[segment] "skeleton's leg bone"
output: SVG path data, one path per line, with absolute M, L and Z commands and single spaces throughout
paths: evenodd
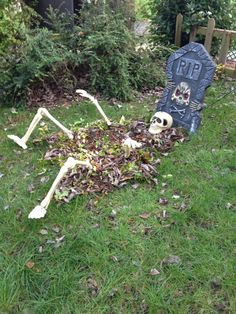
M 27 131 L 23 137 L 21 138 L 15 135 L 8 135 L 8 137 L 24 149 L 28 148 L 27 147 L 26 143 L 28 140 L 31 134 L 39 122 L 42 118 L 42 115 L 41 108 L 40 108 L 35 116 L 32 121 Z
M 69 139 L 73 139 L 73 132 L 68 129 L 65 127 L 56 119 L 49 113 L 47 109 L 43 108 L 41 108 L 41 114 L 45 116 L 49 119 L 63 131 L 69 138 Z
M 73 169 L 76 165 L 81 165 L 86 167 L 90 169 L 92 169 L 92 165 L 90 164 L 89 160 L 84 161 L 80 161 L 73 158 L 74 157 L 69 157 L 65 163 L 61 168 L 49 191 L 43 201 L 32 210 L 28 216 L 29 219 L 38 219 L 44 217 L 47 211 L 47 209 L 53 196 L 53 195 L 59 184 L 68 171 L 69 169 Z
M 111 124 L 111 122 L 106 115 L 96 99 L 91 95 L 84 90 L 78 89 L 77 88 L 76 93 L 77 93 L 84 97 L 89 99 L 93 102 L 100 113 L 106 122 L 109 127 Z
M 31 123 L 28 129 L 23 137 L 21 138 L 15 135 L 8 135 L 8 137 L 24 149 L 28 148 L 27 147 L 26 143 L 37 125 L 39 123 L 43 116 L 45 116 L 48 118 L 55 124 L 60 128 L 61 128 L 64 133 L 71 139 L 73 139 L 73 132 L 69 130 L 66 128 L 49 113 L 47 109 L 43 108 L 39 108 L 37 113 Z

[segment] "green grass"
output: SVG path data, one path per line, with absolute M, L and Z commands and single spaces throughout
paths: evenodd
M 41 200 L 49 188 L 58 170 L 54 164 L 51 169 L 43 162 L 43 156 L 48 146 L 44 143 L 33 145 L 33 140 L 38 136 L 38 132 L 34 133 L 29 142 L 29 150 L 23 151 L 6 138 L 7 134 L 22 135 L 29 124 L 35 112 L 20 110 L 15 114 L 8 109 L 0 109 L 0 173 L 5 174 L 0 180 L 0 232 L 1 236 L 0 249 L 0 313 L 64 313 L 236 313 L 235 289 L 236 255 L 236 194 L 236 109 L 234 95 L 229 95 L 217 101 L 225 90 L 226 86 L 214 85 L 209 91 L 205 101 L 208 105 L 204 112 L 203 124 L 196 135 L 192 136 L 190 140 L 178 146 L 167 156 L 163 156 L 159 171 L 159 185 L 155 187 L 147 184 L 140 184 L 136 190 L 131 186 L 116 190 L 107 196 L 93 195 L 78 197 L 69 204 L 51 203 L 46 217 L 38 221 L 28 221 L 27 214 Z M 79 105 L 75 104 L 69 108 L 61 107 L 50 109 L 51 113 L 67 126 L 82 118 L 84 122 L 91 121 L 99 117 L 91 103 L 86 102 Z M 136 118 L 141 117 L 149 118 L 154 109 L 152 98 L 143 102 L 135 102 L 123 105 L 121 109 L 101 103 L 110 118 L 117 120 L 123 115 Z M 178 264 L 172 266 L 162 262 L 171 255 L 178 255 L 182 261 Z M 65 235 L 64 243 L 58 249 L 46 241 Z M 86 205 L 91 198 L 97 202 L 95 207 L 89 210 Z M 165 197 L 169 201 L 167 205 L 160 205 L 158 199 Z M 149 271 L 155 267 L 160 273 L 156 276 L 151 276 Z M 58 225 L 61 231 L 57 235 L 51 230 L 54 225 Z M 142 219 L 139 215 L 146 212 L 151 215 L 146 219 Z M 118 213 L 113 221 L 110 216 L 113 209 Z M 25 264 L 30 261 L 34 261 L 34 267 L 30 269 Z M 46 184 L 39 180 L 44 176 L 50 178 Z M 40 229 L 48 229 L 48 234 L 42 236 Z M 185 203 L 185 211 L 179 210 L 179 205 Z M 180 194 L 180 199 L 173 199 L 173 194 Z M 46 119 L 51 131 L 56 130 Z M 30 185 L 35 189 L 31 194 L 28 190 Z M 166 209 L 167 217 L 163 218 L 161 214 Z M 93 289 L 89 279 L 98 287 Z M 43 252 L 39 252 L 39 246 L 43 246 Z M 47 173 L 39 175 L 45 168 Z M 164 178 L 168 174 L 172 174 L 171 178 Z

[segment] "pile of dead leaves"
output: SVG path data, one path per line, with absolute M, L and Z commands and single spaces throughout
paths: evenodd
M 114 124 L 109 127 L 103 123 L 99 122 L 79 130 L 74 129 L 74 139 L 70 140 L 60 133 L 55 134 L 47 138 L 47 141 L 50 145 L 50 150 L 45 154 L 45 159 L 57 162 L 61 166 L 69 156 L 82 160 L 89 159 L 93 167 L 92 172 L 83 167 L 79 167 L 69 172 L 62 182 L 60 187 L 56 192 L 56 198 L 68 202 L 76 195 L 81 194 L 99 192 L 106 193 L 112 190 L 116 187 L 121 187 L 127 184 L 128 180 L 146 180 L 149 182 L 157 183 L 158 177 L 157 167 L 160 162 L 160 157 L 164 155 L 178 142 L 182 142 L 186 139 L 186 135 L 182 129 L 178 129 L 172 128 L 157 135 L 151 135 L 148 131 L 148 125 L 142 121 L 126 122 L 126 125 Z M 123 141 L 129 137 L 143 144 L 142 147 L 131 152 L 130 156 L 126 159 L 122 145 Z

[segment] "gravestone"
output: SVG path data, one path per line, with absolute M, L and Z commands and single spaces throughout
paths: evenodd
M 182 127 L 193 133 L 195 133 L 201 122 L 204 97 L 206 89 L 211 85 L 213 78 L 216 66 L 211 57 L 202 44 L 192 42 L 179 49 L 169 57 L 167 64 L 166 72 L 168 80 L 167 86 L 164 90 L 163 94 L 157 105 L 157 111 L 163 111 L 169 113 L 173 119 L 173 127 Z

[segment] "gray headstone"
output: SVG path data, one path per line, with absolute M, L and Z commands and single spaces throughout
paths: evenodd
M 211 85 L 213 78 L 216 66 L 211 57 L 202 44 L 195 43 L 190 43 L 179 49 L 169 57 L 167 64 L 166 72 L 168 80 L 168 83 L 160 100 L 157 105 L 157 111 L 164 111 L 170 114 L 173 118 L 173 126 L 178 127 L 182 127 L 193 133 L 196 131 L 200 124 L 202 116 L 201 112 L 204 106 L 203 104 L 205 92 L 206 89 Z

